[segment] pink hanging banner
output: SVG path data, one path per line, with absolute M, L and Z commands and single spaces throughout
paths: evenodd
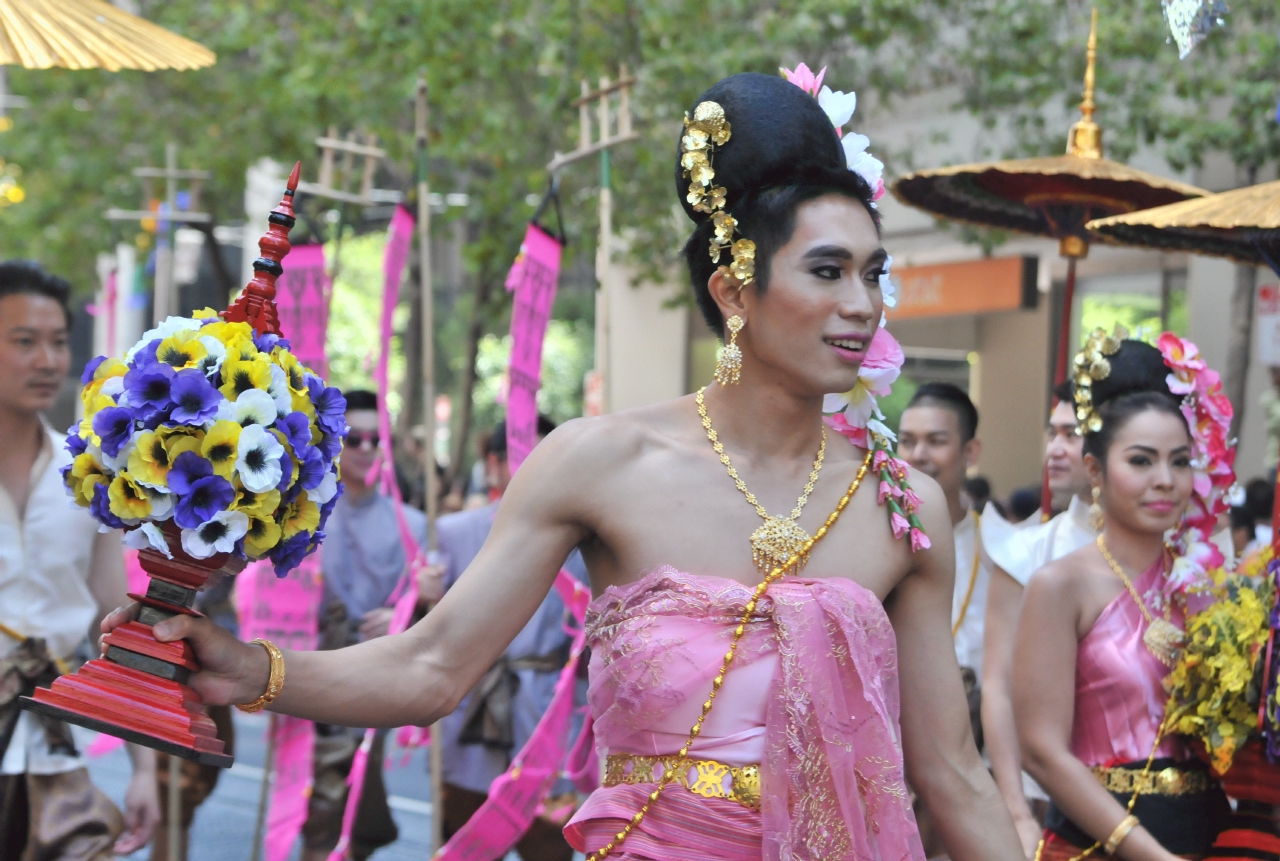
M 549 706 L 525 746 L 514 759 L 511 767 L 491 784 L 487 799 L 480 808 L 438 853 L 432 861 L 491 861 L 504 856 L 528 829 L 539 812 L 555 780 L 562 772 L 566 763 L 570 722 L 573 714 L 577 667 L 585 642 L 585 631 L 582 626 L 590 596 L 589 590 L 565 571 L 561 569 L 554 584 L 579 627 L 571 648 L 569 661 L 562 671 Z
M 284 272 L 277 281 L 276 304 L 283 336 L 290 341 L 291 350 L 301 363 L 323 377 L 327 377 L 326 341 L 332 283 L 326 271 L 323 246 L 319 244 L 294 246 L 284 265 Z
M 285 578 L 277 578 L 269 561 L 251 563 L 236 579 L 236 600 L 241 626 L 240 637 L 246 641 L 260 637 L 290 650 L 313 650 L 317 647 L 319 614 L 323 591 L 319 554 L 311 554 Z M 266 825 L 264 861 L 287 861 L 307 816 L 307 806 L 313 775 L 314 723 L 302 719 L 273 715 L 271 724 L 274 743 L 274 755 L 270 766 L 274 777 Z
M 515 294 L 511 326 L 512 339 L 506 421 L 509 469 L 514 472 L 536 444 L 538 412 L 536 398 L 540 383 L 543 342 L 557 286 L 562 250 L 561 242 L 534 224 L 530 224 L 518 255 L 505 282 L 506 289 Z

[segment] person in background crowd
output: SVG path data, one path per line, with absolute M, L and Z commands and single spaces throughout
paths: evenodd
M 977 512 L 983 512 L 988 503 L 992 504 L 998 513 L 1005 517 L 1004 507 L 999 500 L 993 498 L 991 485 L 989 480 L 982 476 L 975 476 L 964 481 L 964 491 L 970 502 L 971 508 Z
M 452 714 L 442 719 L 444 779 L 444 831 L 446 839 L 458 831 L 485 802 L 491 782 L 509 768 L 512 757 L 522 749 L 551 702 L 556 682 L 567 660 L 572 638 L 565 631 L 565 605 L 554 588 L 498 661 Z M 498 500 L 483 507 L 441 517 L 437 524 L 438 545 L 445 565 L 430 572 L 420 588 L 420 600 L 440 597 L 470 565 L 488 536 L 499 504 Z M 545 813 L 537 818 L 514 848 L 524 861 L 569 861 L 574 853 L 560 830 L 577 804 L 570 785 L 563 778 L 552 789 Z M 512 478 L 507 458 L 506 425 L 500 422 L 489 437 L 486 459 L 489 487 L 501 496 Z M 563 566 L 580 581 L 587 583 L 586 569 L 580 553 L 574 549 Z M 541 415 L 538 422 L 539 441 L 552 431 L 556 425 Z
M 336 649 L 385 635 L 393 612 L 388 602 L 408 567 L 395 502 L 366 481 L 377 458 L 388 454 L 390 441 L 381 441 L 378 428 L 378 400 L 373 392 L 358 390 L 345 393 L 348 433 L 342 455 L 342 477 L 345 487 L 328 522 L 327 537 L 320 552 L 325 588 L 321 619 L 321 649 Z M 303 828 L 304 861 L 324 861 L 338 841 L 348 793 L 347 778 L 364 730 L 316 724 L 315 773 L 307 820 Z M 351 858 L 362 861 L 375 850 L 394 841 L 399 835 L 388 806 L 382 770 L 385 733 L 379 733 L 372 748 L 352 837 Z M 403 505 L 399 509 L 416 540 L 426 546 L 426 518 L 420 511 Z
M 1039 487 L 1032 486 L 1018 489 L 1011 493 L 1008 502 L 1008 519 L 1015 524 L 1030 524 L 1033 517 L 1035 523 L 1041 522 L 1039 516 L 1041 508 L 1041 491 Z
M 1232 506 L 1229 513 L 1231 541 L 1237 558 L 1244 558 L 1256 544 L 1256 524 L 1253 513 L 1248 506 Z
M 981 751 L 984 737 L 980 714 L 983 631 L 987 592 L 991 576 L 990 561 L 983 555 L 979 531 L 979 510 L 970 503 L 964 492 L 966 471 L 976 464 L 982 448 L 975 436 L 980 415 L 967 394 L 953 384 L 933 382 L 918 387 L 901 417 L 898 435 L 898 454 L 916 469 L 935 479 L 943 491 L 954 530 L 956 572 L 951 607 L 952 640 L 963 678 L 975 741 Z M 927 856 L 933 856 L 943 850 L 932 829 L 932 818 L 923 807 L 916 811 Z
M 474 441 L 476 458 L 467 479 L 463 505 L 466 510 L 482 507 L 495 500 L 490 494 L 491 490 L 488 480 L 488 456 L 489 446 L 492 439 L 492 432 L 486 431 L 477 434 Z
M 1012 815 L 1027 854 L 1032 855 L 1039 841 L 1048 798 L 1040 787 L 1023 774 L 1010 690 L 1015 661 L 1013 644 L 1025 586 L 1034 571 L 1092 541 L 1098 532 L 1089 522 L 1090 486 L 1082 458 L 1083 438 L 1076 433 L 1077 424 L 1072 386 L 1066 383 L 1055 390 L 1055 403 L 1048 423 L 1045 455 L 1050 493 L 1067 509 L 1049 521 L 1018 528 L 989 513 L 983 521 L 983 543 L 995 566 L 987 598 L 984 656 L 983 723 L 987 731 L 987 754 L 998 786 Z M 1033 494 L 1038 509 L 1039 489 Z
M 1254 522 L 1254 535 L 1245 549 L 1245 553 L 1251 553 L 1258 548 L 1272 543 L 1273 535 L 1272 521 L 1275 497 L 1275 487 L 1274 476 L 1271 480 L 1259 477 L 1251 480 L 1245 485 L 1245 506 Z
M 153 750 L 129 744 L 133 775 L 126 792 L 124 816 L 91 781 L 68 725 L 18 709 L 17 697 L 69 670 L 67 661 L 107 612 L 128 602 L 120 532 L 101 531 L 86 509 L 70 508 L 59 469 L 75 468 L 59 434 L 45 424 L 41 415 L 53 405 L 69 371 L 70 285 L 30 262 L 0 262 L 0 464 L 0 755 L 0 859 L 102 861 L 136 851 L 147 843 L 160 817 Z

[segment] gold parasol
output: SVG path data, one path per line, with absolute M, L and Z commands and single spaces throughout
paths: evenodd
M 1280 201 L 1280 181 L 1274 181 L 1180 202 L 1140 212 L 1094 220 L 1085 226 L 1096 237 L 1110 243 L 1189 252 L 1225 257 L 1239 263 L 1258 266 L 1265 263 L 1280 274 Z
M 141 18 L 128 14 L 104 0 L 0 0 L 0 65 L 14 64 L 29 68 L 106 69 L 112 71 L 135 69 L 150 71 L 164 69 L 191 70 L 213 65 L 217 56 L 206 48 Z
M 1065 381 L 1075 280 L 1075 260 L 1087 256 L 1089 236 L 1084 225 L 1092 219 L 1149 208 L 1205 195 L 1201 189 L 1105 159 L 1102 152 L 1102 129 L 1093 121 L 1098 17 L 1094 8 L 1088 44 L 1081 120 L 1070 128 L 1066 155 L 982 163 L 920 171 L 902 177 L 893 184 L 894 194 L 905 203 L 951 220 L 1057 238 L 1060 254 L 1068 259 L 1065 310 L 1060 322 L 1056 382 Z

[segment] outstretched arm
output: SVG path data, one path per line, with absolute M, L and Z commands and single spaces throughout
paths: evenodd
M 425 725 L 450 712 L 526 623 L 546 595 L 564 558 L 587 535 L 572 505 L 564 475 L 576 473 L 581 447 L 574 444 L 582 429 L 566 426 L 539 445 L 522 467 L 505 494 L 489 538 L 469 568 L 436 608 L 408 631 L 335 651 L 285 652 L 286 676 L 282 692 L 271 710 L 331 724 L 362 727 Z M 266 690 L 270 665 L 265 650 L 242 643 L 206 619 L 179 616 L 156 625 L 153 632 L 161 642 L 187 638 L 204 670 L 192 677 L 191 685 L 211 704 L 251 702 Z M 129 611 L 119 611 L 104 622 L 104 631 L 127 620 Z
M 1021 758 L 1010 691 L 1014 658 L 1014 642 L 1024 589 L 1021 584 L 999 567 L 993 567 L 984 621 L 983 678 L 981 709 L 986 751 L 997 786 L 1013 819 L 1028 858 L 1033 854 L 1041 836 L 1041 829 L 1032 812 L 1023 792 Z
M 912 554 L 912 569 L 896 588 L 888 607 L 898 644 L 903 743 L 907 769 L 912 785 L 931 814 L 951 858 L 957 861 L 1025 861 L 1014 826 L 974 743 L 964 691 L 950 633 L 950 618 L 955 572 L 954 543 L 945 500 L 935 482 L 913 471 L 911 481 L 923 503 L 919 513 L 933 548 Z

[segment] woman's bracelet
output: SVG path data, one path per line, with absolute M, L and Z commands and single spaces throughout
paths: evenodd
M 1114 855 L 1119 846 L 1128 835 L 1139 823 L 1138 818 L 1130 813 L 1119 823 L 1105 842 L 1103 847 L 1104 851 L 1107 855 Z
M 257 699 L 249 703 L 237 704 L 236 708 L 246 713 L 254 713 L 260 711 L 273 703 L 280 693 L 283 687 L 285 675 L 285 662 L 281 652 L 272 642 L 262 639 L 254 639 L 249 645 L 259 644 L 267 653 L 270 661 L 270 671 L 266 691 Z

